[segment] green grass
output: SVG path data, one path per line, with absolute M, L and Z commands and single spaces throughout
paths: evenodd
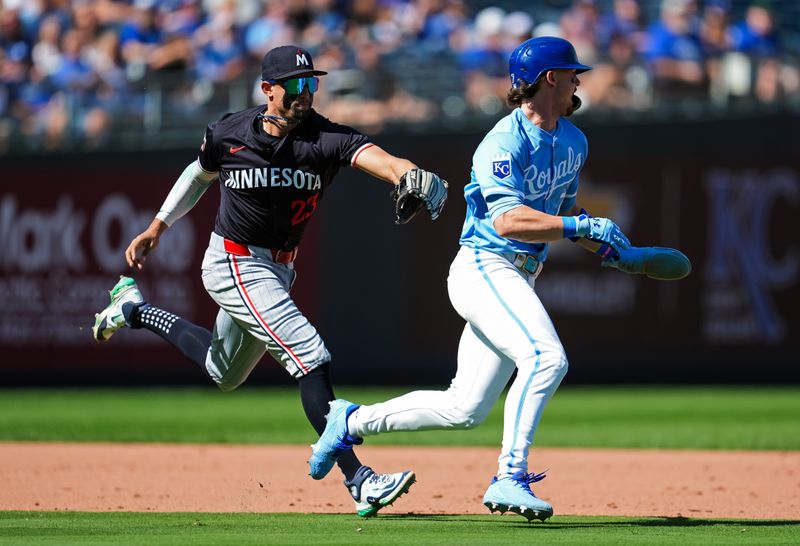
M 546 523 L 527 524 L 517 516 L 424 516 L 420 515 L 384 516 L 370 520 L 343 515 L 268 514 L 102 513 L 63 512 L 0 512 L 0 544 L 28 545 L 55 544 L 66 546 L 81 544 L 120 544 L 161 545 L 203 544 L 214 545 L 283 544 L 321 545 L 334 544 L 428 545 L 443 544 L 476 545 L 499 544 L 677 544 L 795 544 L 800 528 L 800 521 L 775 521 L 715 520 L 672 518 L 556 517 Z
M 262 514 L 99 513 L 0 511 L 0 545 L 75 544 L 209 545 L 282 544 L 322 545 L 327 544 L 578 544 L 797 544 L 800 521 L 713 520 L 673 518 L 555 517 L 546 523 L 529 525 L 516 516 L 387 515 L 367 521 L 348 515 Z M 252 443 L 310 443 L 315 437 L 305 418 L 295 389 L 262 389 L 246 387 L 227 396 L 213 389 L 0 389 L 0 441 L 104 441 Z M 563 388 L 556 394 L 541 424 L 536 443 L 541 446 L 562 446 L 800 450 L 800 388 L 658 388 Z M 401 433 L 370 438 L 369 445 L 390 444 L 498 446 L 500 441 L 502 422 L 502 399 L 483 426 L 471 431 Z M 408 389 L 340 389 L 339 394 L 362 403 L 381 401 Z
M 70 390 L 22 389 L 0 390 L 0 441 L 103 441 L 227 443 L 284 443 L 309 444 L 315 437 L 307 423 L 295 389 L 263 389 L 247 387 L 226 395 L 210 387 L 194 389 L 178 388 L 144 389 L 74 389 Z M 559 389 L 546 411 L 535 440 L 537 446 L 800 450 L 800 388 L 668 388 L 565 388 Z M 369 445 L 445 445 L 496 446 L 500 444 L 502 424 L 502 399 L 482 426 L 470 431 L 441 431 L 390 434 L 369 439 Z M 377 402 L 405 392 L 409 389 L 368 389 L 340 388 L 337 394 L 362 403 Z

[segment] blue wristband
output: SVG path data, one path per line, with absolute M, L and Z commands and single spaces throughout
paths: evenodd
M 571 216 L 562 216 L 563 224 L 563 238 L 573 238 L 577 236 L 577 232 L 578 224 L 577 217 Z
M 578 216 L 568 216 L 562 217 L 564 224 L 564 238 L 570 238 L 574 242 L 578 238 L 586 235 L 589 229 L 588 218 L 590 217 L 584 213 Z

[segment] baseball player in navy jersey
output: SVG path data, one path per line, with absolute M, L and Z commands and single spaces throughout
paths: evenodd
M 414 214 L 416 201 L 436 219 L 446 199 L 446 183 L 434 174 L 417 168 L 411 161 L 391 155 L 352 128 L 333 123 L 313 110 L 313 98 L 324 71 L 315 70 L 310 52 L 294 46 L 281 46 L 270 51 L 263 57 L 261 88 L 267 104 L 225 115 L 208 126 L 197 160 L 184 169 L 149 228 L 132 240 L 125 254 L 128 266 L 141 270 L 149 253 L 155 250 L 164 231 L 193 207 L 213 181 L 220 180 L 221 202 L 201 270 L 204 286 L 220 308 L 212 332 L 146 302 L 132 278 L 123 276 L 112 290 L 110 305 L 97 315 L 93 331 L 96 341 L 105 341 L 121 327 L 149 329 L 168 341 L 204 371 L 224 391 L 231 391 L 243 383 L 259 361 L 267 352 L 297 379 L 305 414 L 318 433 L 323 432 L 330 401 L 335 399 L 329 378 L 330 356 L 321 337 L 293 302 L 289 292 L 296 276 L 293 264 L 305 229 L 337 172 L 346 164 L 399 187 L 412 186 L 400 223 L 407 221 Z M 361 464 L 351 450 L 338 460 L 359 515 L 370 517 L 405 493 L 415 480 L 413 471 L 382 475 Z
M 508 392 L 504 413 L 504 430 L 497 471 L 482 500 L 491 511 L 511 511 L 530 519 L 546 519 L 554 513 L 550 505 L 533 494 L 529 485 L 544 478 L 544 474 L 528 473 L 528 452 L 543 410 L 567 371 L 567 357 L 550 319 L 533 287 L 547 257 L 548 242 L 571 237 L 590 250 L 604 254 L 623 251 L 630 246 L 626 237 L 611 220 L 579 214 L 575 206 L 580 172 L 587 159 L 587 139 L 566 117 L 581 105 L 575 93 L 580 83 L 578 75 L 591 68 L 579 63 L 571 43 L 559 38 L 541 37 L 525 41 L 512 53 L 509 64 L 511 86 L 507 101 L 516 108 L 488 133 L 474 153 L 470 180 L 464 190 L 467 208 L 458 252 L 450 268 L 448 286 L 451 303 L 466 322 L 459 345 L 457 373 L 446 391 L 416 391 L 379 404 L 360 406 L 344 400 L 333 401 L 325 432 L 312 448 L 311 473 L 324 475 L 337 459 L 365 437 L 386 432 L 476 427 L 485 419 L 514 372 L 518 372 Z

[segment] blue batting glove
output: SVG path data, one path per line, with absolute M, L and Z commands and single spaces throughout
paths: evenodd
M 581 214 L 577 219 L 577 224 L 576 235 L 584 237 L 588 239 L 608 244 L 618 253 L 631 246 L 630 241 L 613 221 L 605 218 L 591 217 L 585 214 Z

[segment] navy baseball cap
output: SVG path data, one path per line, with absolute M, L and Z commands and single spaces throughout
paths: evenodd
M 291 45 L 287 45 L 274 48 L 265 54 L 262 60 L 262 80 L 267 81 L 279 81 L 301 76 L 315 76 L 328 74 L 327 72 L 314 69 L 312 57 L 308 51 L 302 48 Z

